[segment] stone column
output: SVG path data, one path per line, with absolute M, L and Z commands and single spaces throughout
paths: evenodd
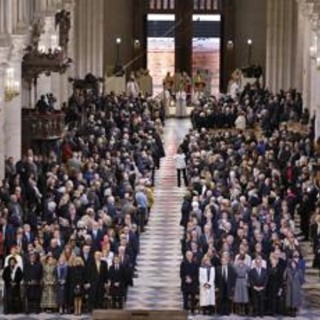
M 7 19 L 8 19 L 7 15 L 6 6 L 6 0 L 0 0 L 0 33 L 3 34 L 7 33 Z
M 310 80 L 310 101 L 311 115 L 315 114 L 315 113 L 317 109 L 317 97 L 318 93 L 317 86 L 317 65 L 316 60 L 318 53 L 318 41 L 319 43 L 317 32 L 318 24 L 318 20 L 319 18 L 317 14 L 312 14 L 310 21 L 311 28 L 310 31 L 311 45 L 312 47 L 315 51 L 313 56 L 312 57 L 310 53 L 310 69 L 311 73 Z
M 266 85 L 272 92 L 276 92 L 281 89 L 288 90 L 292 85 L 293 80 L 292 67 L 294 60 L 293 55 L 295 39 L 294 25 L 296 24 L 297 17 L 294 13 L 294 0 L 268 0 L 267 11 L 267 45 L 266 78 Z
M 96 34 L 94 46 L 95 44 L 95 54 L 94 59 L 96 62 L 95 71 L 95 75 L 99 77 L 103 77 L 104 72 L 103 69 L 103 25 L 104 27 L 103 19 L 104 5 L 104 1 L 102 0 L 96 0 L 96 9 L 95 13 L 97 18 L 94 21 Z
M 266 39 L 267 43 L 266 46 L 267 50 L 266 55 L 266 71 L 265 82 L 267 87 L 272 91 L 273 91 L 272 81 L 273 75 L 273 64 L 275 64 L 275 62 L 273 58 L 272 49 L 273 48 L 275 44 L 274 37 L 275 36 L 274 29 L 274 25 L 273 18 L 274 14 L 275 0 L 268 0 L 267 3 L 267 35 Z
M 294 0 L 285 0 L 283 15 L 284 26 L 283 41 L 284 46 L 283 55 L 284 74 L 283 74 L 281 83 L 282 87 L 286 90 L 292 87 L 293 79 L 293 54 L 294 44 L 296 39 L 293 40 L 294 36 L 294 30 L 293 26 L 297 24 L 297 17 L 294 13 Z
M 75 30 L 76 32 L 75 21 L 76 7 L 75 0 L 67 0 L 69 1 L 64 1 L 63 6 L 64 4 L 64 9 L 69 12 L 70 12 L 70 23 L 71 27 L 69 33 L 69 39 L 67 56 L 73 60 L 73 62 L 67 70 L 65 74 L 64 75 L 65 80 L 64 83 L 64 88 L 67 88 L 67 90 L 63 92 L 66 94 L 63 101 L 67 101 L 68 97 L 72 94 L 72 84 L 69 83 L 68 80 L 69 77 L 73 78 L 76 76 L 75 59 L 76 59 L 75 54 Z
M 304 50 L 303 55 L 303 96 L 304 106 L 308 108 L 310 112 L 310 91 L 311 69 L 310 48 L 311 44 L 310 27 L 310 21 L 306 19 L 305 22 L 304 27 L 304 41 L 303 46 Z
M 294 80 L 293 85 L 298 91 L 302 92 L 303 86 L 303 67 L 304 45 L 304 36 L 305 20 L 302 11 L 300 3 L 296 1 L 295 4 L 296 15 L 297 19 L 296 32 L 296 44 L 294 50 L 294 69 L 293 67 L 294 75 Z
M 4 177 L 5 173 L 5 136 L 4 125 L 5 111 L 4 82 L 4 78 L 6 65 L 8 60 L 9 48 L 10 47 L 0 47 L 0 179 L 1 181 Z
M 189 0 L 177 0 L 175 7 L 176 20 L 175 37 L 175 71 L 184 71 L 191 75 L 192 73 L 192 15 L 193 1 Z
M 32 21 L 30 16 L 29 18 L 29 12 L 30 12 L 28 7 L 30 3 L 29 0 L 17 0 L 17 23 L 18 31 L 19 29 L 23 29 L 27 26 L 28 26 L 31 21 Z
M 5 103 L 5 120 L 4 124 L 5 138 L 5 157 L 13 157 L 15 162 L 21 159 L 21 131 L 22 127 L 21 122 L 22 112 L 21 114 L 22 104 L 22 95 L 20 94 L 13 99 Z M 27 35 L 11 35 L 13 47 L 11 54 L 9 63 L 10 67 L 14 68 L 15 74 L 15 79 L 20 82 L 20 86 L 19 90 L 21 93 L 21 63 L 23 55 L 23 49 L 27 42 Z
M 103 75 L 103 45 L 104 39 L 103 37 L 104 33 L 103 31 L 104 25 L 103 21 L 105 1 L 103 0 L 85 0 L 81 1 L 78 1 L 76 5 L 75 16 L 74 22 L 76 26 L 76 32 L 75 39 L 76 43 L 74 57 L 75 55 L 76 68 L 75 72 L 77 77 L 83 78 L 86 74 L 90 72 L 99 77 Z
M 277 84 L 275 90 L 275 92 L 279 91 L 279 89 L 287 89 L 283 87 L 283 75 L 285 71 L 284 68 L 284 36 L 285 31 L 284 28 L 284 16 L 285 12 L 284 11 L 285 1 L 291 1 L 289 0 L 279 0 L 277 1 L 278 5 L 278 18 L 277 23 L 278 27 L 278 31 L 277 56 L 277 71 L 276 69 Z M 289 33 L 285 35 L 289 36 Z

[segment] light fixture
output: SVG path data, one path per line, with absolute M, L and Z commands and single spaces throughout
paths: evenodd
M 5 101 L 8 102 L 20 94 L 20 82 L 15 80 L 15 69 L 10 67 L 6 69 L 5 76 L 4 87 Z
M 50 41 L 51 49 L 53 50 L 57 49 L 59 44 L 58 43 L 58 36 L 54 34 L 53 33 L 50 37 Z
M 140 47 L 140 40 L 139 39 L 135 39 L 134 42 L 134 47 L 135 49 L 139 49 Z
M 315 47 L 314 45 L 310 47 L 310 56 L 313 60 L 314 59 L 316 58 L 317 50 L 316 45 Z
M 46 49 L 47 48 L 43 45 L 39 45 L 38 48 L 39 53 L 45 53 Z
M 253 43 L 252 39 L 249 38 L 247 41 L 248 49 L 248 66 L 251 66 L 252 62 L 252 43 Z
M 227 49 L 231 50 L 231 48 L 232 50 L 234 45 L 232 40 L 228 40 L 227 43 Z
M 320 57 L 319 55 L 316 59 L 316 64 L 317 70 L 320 70 Z
M 120 54 L 120 50 L 121 38 L 116 38 L 116 62 L 114 70 L 114 74 L 117 75 L 122 76 L 124 72 L 123 73 L 123 68 L 121 64 Z

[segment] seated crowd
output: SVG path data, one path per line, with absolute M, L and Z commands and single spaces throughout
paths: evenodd
M 279 127 L 280 123 L 291 120 L 300 120 L 302 124 L 307 124 L 309 120 L 309 114 L 307 109 L 303 111 L 301 94 L 292 89 L 288 92 L 281 91 L 275 95 L 271 94 L 267 89 L 261 89 L 258 84 L 246 87 L 242 93 L 233 98 L 229 96 L 223 96 L 218 99 L 214 97 L 206 98 L 200 100 L 198 105 L 194 109 L 191 114 L 191 118 L 194 129 L 207 128 L 205 129 L 220 128 L 231 128 L 235 127 L 242 130 L 253 127 L 255 123 L 259 121 L 263 130 L 268 134 Z
M 31 149 L 16 165 L 11 158 L 6 160 L 6 177 L 0 188 L 0 257 L 3 268 L 4 292 L 4 313 L 55 311 L 79 314 L 84 310 L 89 311 L 95 308 L 122 308 L 126 298 L 127 287 L 133 285 L 136 258 L 139 251 L 139 237 L 148 221 L 149 212 L 154 200 L 153 190 L 155 170 L 160 167 L 160 158 L 165 156 L 161 138 L 162 124 L 160 119 L 161 109 L 156 101 L 149 99 L 110 95 L 106 96 L 96 96 L 77 90 L 70 99 L 68 113 L 70 127 L 62 143 L 62 154 L 51 152 L 50 156 L 36 155 Z
M 294 317 L 301 306 L 302 294 L 302 285 L 304 281 L 305 264 L 295 226 L 296 215 L 300 215 L 301 221 L 300 226 L 302 235 L 308 240 L 310 223 L 313 223 L 313 236 L 315 251 L 319 252 L 320 236 L 320 207 L 318 202 L 320 182 L 317 170 L 320 153 L 314 146 L 311 134 L 296 133 L 288 129 L 286 125 L 282 125 L 268 137 L 254 132 L 234 131 L 211 132 L 203 128 L 197 130 L 191 129 L 180 146 L 187 158 L 188 190 L 183 200 L 181 224 L 185 231 L 182 243 L 182 252 L 185 258 L 181 264 L 181 289 L 183 293 L 184 308 L 193 312 L 200 307 L 204 313 L 217 313 L 223 315 L 228 315 L 233 312 L 242 315 L 252 315 L 256 316 L 289 314 Z

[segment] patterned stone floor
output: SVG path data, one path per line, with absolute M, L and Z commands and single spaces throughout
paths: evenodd
M 145 233 L 141 237 L 141 247 L 139 256 L 137 261 L 138 277 L 134 282 L 134 287 L 130 288 L 126 308 L 129 309 L 181 309 L 181 305 L 182 301 L 180 292 L 179 269 L 181 258 L 181 246 L 180 242 L 182 230 L 179 225 L 180 217 L 181 200 L 185 190 L 177 187 L 175 163 L 173 157 L 175 154 L 178 146 L 187 132 L 190 126 L 189 120 L 182 120 L 168 119 L 165 128 L 164 141 L 166 153 L 166 157 L 161 161 L 161 169 L 157 172 L 156 179 L 155 204 L 152 210 L 148 226 Z

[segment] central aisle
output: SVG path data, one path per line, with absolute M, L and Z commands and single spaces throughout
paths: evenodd
M 141 234 L 140 247 L 140 253 L 137 260 L 138 278 L 134 280 L 134 287 L 129 288 L 128 296 L 126 306 L 127 309 L 147 309 L 151 310 L 162 309 L 182 309 L 182 296 L 180 290 L 180 280 L 179 271 L 181 259 L 181 245 L 182 229 L 180 226 L 180 212 L 183 196 L 185 192 L 185 187 L 177 188 L 175 163 L 173 157 L 176 154 L 177 148 L 187 133 L 191 125 L 189 120 L 185 119 L 167 119 L 164 134 L 164 145 L 166 153 L 166 157 L 162 160 L 160 170 L 156 173 L 155 203 L 152 209 L 150 219 L 145 233 Z

